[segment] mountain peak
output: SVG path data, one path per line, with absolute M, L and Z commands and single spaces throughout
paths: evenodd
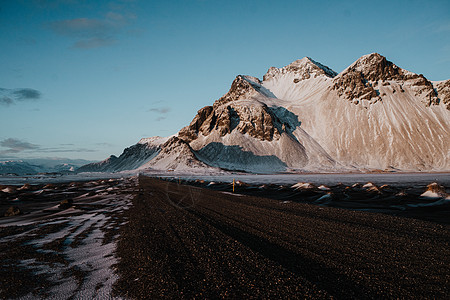
M 305 57 L 297 60 L 282 68 L 271 67 L 263 77 L 263 82 L 279 76 L 287 74 L 291 74 L 295 76 L 294 81 L 296 83 L 302 80 L 323 76 L 331 78 L 335 77 L 338 74 L 330 68 L 316 61 L 309 57 Z
M 309 57 L 303 57 L 302 59 L 298 59 L 294 61 L 288 65 L 286 66 L 289 67 L 299 67 L 303 66 L 307 64 L 313 63 L 314 65 L 316 62 L 314 60 Z
M 337 75 L 337 73 L 328 67 L 316 61 L 309 57 L 305 57 L 297 60 L 286 66 L 286 67 L 292 69 L 290 70 L 306 69 L 304 68 L 309 69 L 323 75 L 327 75 L 329 77 L 333 77 Z
M 387 61 L 386 57 L 376 52 L 372 52 L 374 53 L 367 54 L 360 57 L 355 63 L 358 62 L 361 64 L 376 64 L 385 61 Z
M 257 78 L 252 76 L 244 75 L 238 75 L 233 81 L 229 91 L 223 96 L 214 103 L 215 107 L 222 105 L 229 102 L 246 99 L 250 99 L 255 96 L 275 97 L 273 94 L 262 86 L 262 82 Z
M 414 74 L 402 69 L 378 53 L 370 53 L 372 54 L 363 55 L 345 70 L 341 73 L 357 72 L 361 72 L 365 80 L 374 81 L 383 80 L 381 81 L 390 80 L 404 80 L 406 76 Z
M 361 57 L 346 69 L 333 79 L 334 84 L 331 89 L 338 91 L 338 95 L 352 101 L 354 100 L 363 99 L 369 100 L 373 103 L 383 99 L 379 94 L 378 85 L 380 81 L 384 85 L 390 85 L 389 81 L 395 82 L 401 86 L 400 91 L 404 91 L 402 86 L 409 86 L 416 96 L 420 97 L 423 102 L 428 106 L 433 105 L 438 105 L 440 101 L 436 91 L 432 83 L 421 74 L 419 75 L 401 68 L 396 65 L 378 53 L 371 53 Z

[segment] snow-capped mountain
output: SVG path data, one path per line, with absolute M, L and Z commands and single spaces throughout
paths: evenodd
M 0 161 L 0 174 L 15 174 L 19 175 L 30 174 L 35 174 L 39 172 L 39 168 L 38 166 L 34 166 L 26 162 L 18 160 L 16 161 L 10 160 L 6 160 L 8 161 Z
M 112 155 L 108 158 L 100 162 L 91 163 L 83 166 L 78 169 L 77 172 L 112 172 L 135 169 L 145 164 L 157 156 L 161 148 L 161 146 L 169 139 L 164 137 L 153 137 L 151 138 L 143 138 L 136 144 L 125 149 L 123 153 L 118 157 Z
M 0 174 L 11 174 L 22 175 L 42 173 L 69 173 L 73 172 L 78 168 L 83 165 L 84 165 L 90 161 L 80 160 L 63 159 L 57 158 L 55 159 L 35 159 L 13 160 L 12 159 L 0 161 Z
M 184 171 L 187 169 L 211 169 L 209 166 L 202 162 L 197 159 L 196 155 L 188 143 L 177 137 L 173 136 L 174 137 L 169 138 L 165 143 L 161 145 L 160 150 L 156 156 L 138 169 L 150 169 L 148 168 L 160 170 L 180 171 Z
M 282 68 L 271 67 L 261 80 L 255 77 L 238 75 L 233 82 L 229 92 L 209 106 L 200 109 L 190 124 L 180 130 L 176 137 L 164 140 L 160 138 L 145 141 L 126 149 L 122 155 L 97 164 L 99 170 L 113 171 L 140 168 L 180 170 L 214 168 L 268 173 L 292 171 L 321 171 L 382 170 L 422 171 L 450 170 L 450 81 L 432 82 L 424 77 L 400 68 L 376 52 L 360 58 L 339 74 L 327 67 L 307 57 L 296 61 Z

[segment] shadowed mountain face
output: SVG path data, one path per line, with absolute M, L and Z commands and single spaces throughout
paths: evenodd
M 226 146 L 221 143 L 217 143 L 213 142 L 208 144 L 197 152 L 200 159 L 212 166 L 230 170 L 244 170 L 259 173 L 268 173 L 267 167 L 268 165 L 272 166 L 270 172 L 280 172 L 286 170 L 286 164 L 274 155 L 262 156 L 258 156 L 249 151 L 244 151 L 241 146 Z
M 111 172 L 127 170 L 134 169 L 140 166 L 144 163 L 155 157 L 159 150 L 159 147 L 146 144 L 142 144 L 138 143 L 138 144 L 132 146 L 125 149 L 123 153 L 118 157 L 111 155 L 110 157 L 103 161 L 82 166 L 76 171 L 81 172 Z
M 374 170 L 427 171 L 450 170 L 450 92 L 450 80 L 439 82 L 431 82 L 423 76 L 404 70 L 377 53 L 373 53 L 360 58 L 342 72 L 338 74 L 326 66 L 306 57 L 281 68 L 271 67 L 261 80 L 255 77 L 239 75 L 233 82 L 229 91 L 211 105 L 200 109 L 190 124 L 179 131 L 177 139 L 165 144 L 156 139 L 149 139 L 129 148 L 118 158 L 112 157 L 97 169 L 112 171 L 138 168 L 145 169 L 188 171 L 227 169 L 266 173 L 297 171 L 363 171 Z

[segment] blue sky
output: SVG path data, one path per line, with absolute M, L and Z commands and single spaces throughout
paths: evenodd
M 281 67 L 307 55 L 339 72 L 364 54 L 378 52 L 401 67 L 424 75 L 430 80 L 450 79 L 450 1 L 211 1 L 207 0 L 187 1 L 116 0 L 104 1 L 61 0 L 19 0 L 0 2 L 0 158 L 61 157 L 101 160 L 112 154 L 119 155 L 124 148 L 135 143 L 142 137 L 172 135 L 190 122 L 199 108 L 211 104 L 228 90 L 236 74 L 246 74 L 261 78 L 270 66 Z

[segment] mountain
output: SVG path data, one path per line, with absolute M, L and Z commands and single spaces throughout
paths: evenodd
M 42 173 L 69 173 L 73 172 L 78 168 L 83 165 L 84 165 L 90 161 L 84 160 L 76 160 L 60 158 L 43 158 L 39 159 L 33 159 L 15 160 L 11 159 L 0 161 L 0 174 L 9 174 L 24 175 Z
M 108 158 L 100 162 L 91 163 L 83 166 L 78 169 L 77 172 L 112 172 L 135 169 L 143 165 L 157 156 L 162 144 L 163 144 L 169 139 L 162 137 L 153 137 L 151 138 L 143 138 L 136 144 L 125 149 L 123 153 L 118 157 L 112 155 Z
M 199 170 L 213 169 L 197 159 L 196 155 L 188 143 L 177 137 L 173 136 L 167 140 L 164 144 L 161 145 L 160 150 L 155 157 L 140 167 L 139 169 L 148 169 L 165 170 L 174 171 Z
M 39 172 L 39 168 L 38 166 L 34 166 L 26 162 L 22 161 L 13 161 L 10 160 L 6 161 L 0 161 L 0 174 L 15 174 L 20 175 L 31 174 L 35 174 Z
M 450 170 L 450 81 L 432 82 L 423 76 L 400 68 L 379 54 L 373 53 L 361 57 L 339 74 L 328 67 L 308 57 L 298 60 L 282 68 L 271 67 L 261 80 L 251 76 L 237 76 L 226 94 L 209 106 L 200 109 L 190 124 L 180 130 L 176 136 L 163 140 L 159 138 L 127 148 L 122 155 L 97 164 L 91 164 L 91 169 L 114 171 L 127 169 L 192 170 L 215 168 L 263 173 L 308 171 L 319 172 L 384 170 L 389 171 L 429 171 Z

